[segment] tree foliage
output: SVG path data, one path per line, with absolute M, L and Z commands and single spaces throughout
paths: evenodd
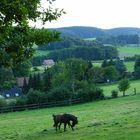
M 65 36 L 63 37 L 58 41 L 54 42 L 52 42 L 48 44 L 41 45 L 38 49 L 41 50 L 55 50 L 67 48 L 80 46 L 91 47 L 95 46 L 98 47 L 102 47 L 103 45 L 95 40 L 85 40 L 80 38 L 68 37 Z
M 20 77 L 29 76 L 31 72 L 31 69 L 32 65 L 30 61 L 24 61 L 26 62 L 19 63 L 13 68 L 13 72 L 15 77 Z
M 119 59 L 115 61 L 115 66 L 120 75 L 120 78 L 122 75 L 123 77 L 126 71 L 126 66 L 125 66 L 123 61 Z
M 88 60 L 94 60 L 109 59 L 118 57 L 118 52 L 116 48 L 112 47 L 73 47 L 75 48 L 70 48 L 58 50 L 53 51 L 48 54 L 48 58 L 51 58 L 56 61 L 60 60 L 64 60 L 70 58 L 80 58 Z
M 124 78 L 126 79 L 122 79 L 119 84 L 118 86 L 119 90 L 123 92 L 123 96 L 125 96 L 125 91 L 130 87 L 130 83 L 128 79 Z
M 134 70 L 134 75 L 136 79 L 140 78 L 140 56 L 137 56 L 135 61 Z
M 15 80 L 12 69 L 10 68 L 6 68 L 2 67 L 1 69 L 0 67 L 0 90 L 10 87 L 11 87 L 16 83 Z
M 104 75 L 103 73 L 105 80 L 113 81 L 117 79 L 118 77 L 118 72 L 114 66 L 107 66 L 109 67 L 105 67 L 103 71 L 104 71 Z
M 133 44 L 139 44 L 139 36 L 134 34 L 128 34 L 126 35 L 109 36 L 99 37 L 98 36 L 97 40 L 104 44 L 111 44 L 118 45 Z
M 56 0 L 46 0 L 46 4 L 47 8 L 43 7 L 41 3 L 41 0 L 32 0 L 28 1 L 18 0 L 5 0 L 0 2 L 0 66 L 4 65 L 5 66 L 12 66 L 29 58 L 32 57 L 33 53 L 33 49 L 32 47 L 34 43 L 39 44 L 47 43 L 51 41 L 53 41 L 59 39 L 59 33 L 53 32 L 51 32 L 46 29 L 39 29 L 31 28 L 29 25 L 29 21 L 35 22 L 39 20 L 44 24 L 48 21 L 57 20 L 64 12 L 62 8 L 62 10 L 54 9 L 51 7 L 52 3 Z

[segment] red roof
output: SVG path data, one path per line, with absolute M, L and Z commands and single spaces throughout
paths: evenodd
M 49 60 L 44 60 L 43 63 L 43 65 L 50 65 L 48 66 L 53 65 L 56 63 L 51 59 L 47 59 Z

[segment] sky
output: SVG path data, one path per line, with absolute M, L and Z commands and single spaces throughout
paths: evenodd
M 61 16 L 57 21 L 53 21 L 50 23 L 46 23 L 45 27 L 48 28 L 68 27 L 69 26 L 88 26 L 100 28 L 105 29 L 107 29 L 119 27 L 139 27 L 140 29 L 140 0 L 55 0 L 57 1 L 53 2 L 53 6 L 51 7 L 64 8 L 67 14 Z M 42 0 L 43 5 L 46 5 L 45 0 Z M 40 26 L 39 23 L 38 26 Z

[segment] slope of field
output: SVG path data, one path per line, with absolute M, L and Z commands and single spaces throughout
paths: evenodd
M 50 51 L 48 51 L 36 50 L 34 56 L 47 56 Z
M 136 55 L 140 55 L 140 47 L 133 46 L 129 47 L 131 46 L 127 47 L 129 46 L 125 46 L 123 47 L 119 47 L 117 48 L 119 52 L 119 57 L 122 58 Z
M 128 72 L 133 72 L 134 71 L 134 67 L 135 63 L 134 61 L 129 61 L 131 62 L 124 62 L 124 63 L 126 67 Z
M 140 138 L 140 95 L 136 95 L 134 96 L 130 96 L 114 99 L 82 104 L 73 106 L 41 109 L 36 110 L 19 112 L 11 113 L 0 114 L 0 140 L 139 140 Z M 56 132 L 54 128 L 52 127 L 53 123 L 52 116 L 53 113 L 62 113 L 67 112 L 75 114 L 78 118 L 79 122 L 77 126 L 75 127 L 75 131 L 73 131 L 68 127 L 66 132 L 63 132 L 63 128 L 62 130 Z
M 109 84 L 109 86 L 106 85 L 108 84 L 100 86 L 103 90 L 104 93 L 106 97 L 110 97 L 111 95 L 111 91 L 113 90 L 117 90 L 118 91 L 118 95 L 121 96 L 122 96 L 122 92 L 119 92 L 118 87 L 118 83 L 114 83 L 116 84 Z M 134 87 L 138 93 L 139 95 L 140 93 L 140 80 L 134 80 L 136 81 L 131 81 L 130 83 L 130 87 L 129 88 L 126 92 L 126 95 L 133 95 L 134 93 Z
M 129 61 L 131 62 L 124 62 L 124 66 L 125 65 L 128 72 L 133 72 L 134 70 L 134 66 L 135 62 L 133 61 Z M 97 61 L 92 61 L 93 66 L 101 67 L 101 65 L 103 61 L 99 61 L 101 60 Z

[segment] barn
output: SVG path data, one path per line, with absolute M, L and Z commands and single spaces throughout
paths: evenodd
M 43 61 L 43 65 L 48 66 L 53 66 L 55 64 L 54 60 L 50 59 L 45 60 Z

